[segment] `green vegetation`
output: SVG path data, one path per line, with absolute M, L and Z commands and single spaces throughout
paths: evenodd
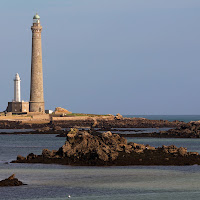
M 90 117 L 101 116 L 108 116 L 110 115 L 105 115 L 95 114 L 91 114 L 77 113 L 71 113 L 73 114 L 68 114 L 65 116 L 86 116 Z
M 94 117 L 108 116 L 111 116 L 109 114 L 105 115 L 95 114 L 91 114 L 77 113 L 72 113 L 70 114 L 64 114 L 65 117 L 70 117 L 81 116 Z M 51 114 L 54 116 L 60 116 L 60 114 L 54 115 L 56 114 Z

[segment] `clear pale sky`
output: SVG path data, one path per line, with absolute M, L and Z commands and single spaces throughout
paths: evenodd
M 63 107 L 73 112 L 92 113 L 150 114 L 200 114 L 200 0 L 194 0 L 64 0 L 36 0 L 32 1 L 22 0 L 1 0 L 0 5 L 0 65 L 1 69 L 0 88 L 0 111 L 6 110 L 7 102 L 13 99 L 14 76 L 18 72 L 21 78 L 22 99 L 28 101 L 30 93 L 31 45 L 31 28 L 33 16 L 37 11 L 41 18 L 41 23 L 43 27 L 42 36 L 44 87 L 45 109 L 53 109 L 58 106 Z

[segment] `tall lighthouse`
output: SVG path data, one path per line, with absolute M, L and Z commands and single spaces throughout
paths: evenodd
M 31 69 L 31 79 L 30 90 L 30 94 L 29 111 L 32 112 L 45 112 L 44 103 L 43 84 L 43 78 L 42 59 L 42 54 L 41 35 L 42 27 L 40 23 L 40 17 L 37 13 L 33 18 L 33 25 L 31 26 L 32 34 L 32 50 Z
M 14 84 L 14 100 L 12 101 L 17 102 L 21 102 L 21 95 L 20 82 L 21 80 L 18 73 L 15 75 Z

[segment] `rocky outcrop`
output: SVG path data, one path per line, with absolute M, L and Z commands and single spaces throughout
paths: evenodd
M 50 126 L 48 123 L 29 123 L 29 121 L 18 121 L 4 120 L 0 120 L 0 129 L 35 129 L 42 128 Z
M 43 127 L 39 129 L 35 130 L 38 132 L 42 132 L 41 133 L 45 132 L 49 132 L 51 129 L 51 128 L 47 126 L 48 127 Z
M 118 115 L 113 118 L 106 118 L 100 117 L 95 119 L 95 128 L 99 128 L 103 130 L 110 130 L 113 128 L 147 128 L 174 127 L 178 127 L 182 125 L 187 124 L 186 123 L 178 121 L 171 122 L 166 120 L 151 120 L 143 118 L 125 118 Z M 62 117 L 59 118 L 61 119 L 50 122 L 54 125 L 62 127 L 62 128 L 81 127 L 88 127 L 93 126 L 94 122 L 93 116 L 87 119 L 81 120 L 82 119 L 72 120 L 62 120 Z
M 73 113 L 65 109 L 60 107 L 56 107 L 54 112 L 56 113 L 54 114 L 63 114 L 61 113 L 66 114 L 71 114 Z
M 126 139 L 110 132 L 106 132 L 99 135 L 94 136 L 89 133 L 85 131 L 78 131 L 78 129 L 72 129 L 67 135 L 66 143 L 57 151 L 55 150 L 51 151 L 47 149 L 43 149 L 42 155 L 36 155 L 32 153 L 26 157 L 18 156 L 16 161 L 12 162 L 21 163 L 53 163 L 69 165 L 85 165 L 92 166 L 115 165 L 121 166 L 126 165 L 187 165 L 200 164 L 200 157 L 197 152 L 187 152 L 187 149 L 182 147 L 179 148 L 173 145 L 169 146 L 164 146 L 156 148 L 148 145 L 139 144 L 131 142 L 128 144 Z
M 121 114 L 117 113 L 115 117 L 116 120 L 120 120 L 124 118 L 123 117 Z
M 175 129 L 171 129 L 166 132 L 161 132 L 161 134 L 165 134 L 165 133 L 170 136 L 177 136 L 189 138 L 200 138 L 200 123 L 192 122 L 190 123 L 186 123 L 188 124 L 182 125 L 182 126 Z
M 91 117 L 85 116 L 87 117 L 81 116 L 82 117 L 77 116 L 71 117 L 63 117 L 63 116 L 62 113 L 58 113 L 61 117 L 52 117 L 50 121 L 46 120 L 45 123 L 38 122 L 38 120 L 37 120 L 33 123 L 32 121 L 30 124 L 30 120 L 16 121 L 12 121 L 0 120 L 0 129 L 42 129 L 46 127 L 52 128 L 58 126 L 62 128 L 66 128 L 79 127 L 83 128 L 92 126 L 96 128 L 99 128 L 103 130 L 111 130 L 111 128 L 147 128 L 168 127 L 180 127 L 181 125 L 185 125 L 186 123 L 178 121 L 174 121 L 172 122 L 165 120 L 151 120 L 143 118 L 125 118 L 118 114 L 115 117 L 110 115 L 109 116 Z M 54 120 L 54 118 L 59 118 L 58 120 Z
M 55 126 L 51 129 L 54 131 L 61 131 L 63 129 L 59 126 Z
M 1 181 L 0 182 L 0 187 L 9 186 L 17 186 L 26 185 L 24 184 L 16 178 L 15 179 L 15 174 L 12 175 L 8 178 Z
M 137 135 L 140 137 L 156 137 L 173 138 L 200 138 L 200 123 L 198 122 L 189 122 L 191 123 L 186 123 L 182 125 L 181 126 L 174 129 L 171 129 L 167 131 L 161 131 L 158 133 L 150 133 Z

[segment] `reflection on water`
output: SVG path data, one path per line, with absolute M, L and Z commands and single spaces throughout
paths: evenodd
M 200 166 L 176 166 L 142 167 L 138 166 L 118 167 L 77 167 L 57 165 L 33 164 L 4 164 L 4 162 L 16 157 L 19 154 L 26 155 L 31 152 L 40 154 L 43 148 L 58 149 L 64 142 L 66 138 L 57 138 L 53 135 L 0 135 L 0 166 L 0 179 L 6 178 L 15 172 L 17 178 L 18 178 L 29 185 L 20 187 L 0 188 L 1 195 L 1 199 L 9 199 L 13 200 L 24 199 L 28 200 L 32 199 L 49 200 L 61 200 L 68 199 L 67 196 L 71 194 L 71 199 L 79 199 L 83 200 L 88 199 L 94 200 L 98 199 L 105 200 L 130 200 L 135 199 L 139 200 L 146 199 L 154 200 L 167 199 L 181 200 L 196 199 L 200 198 Z M 133 138 L 128 138 L 129 141 L 153 145 L 172 144 L 179 146 L 185 146 L 189 149 L 195 149 L 199 150 L 198 146 L 200 139 L 185 139 Z

